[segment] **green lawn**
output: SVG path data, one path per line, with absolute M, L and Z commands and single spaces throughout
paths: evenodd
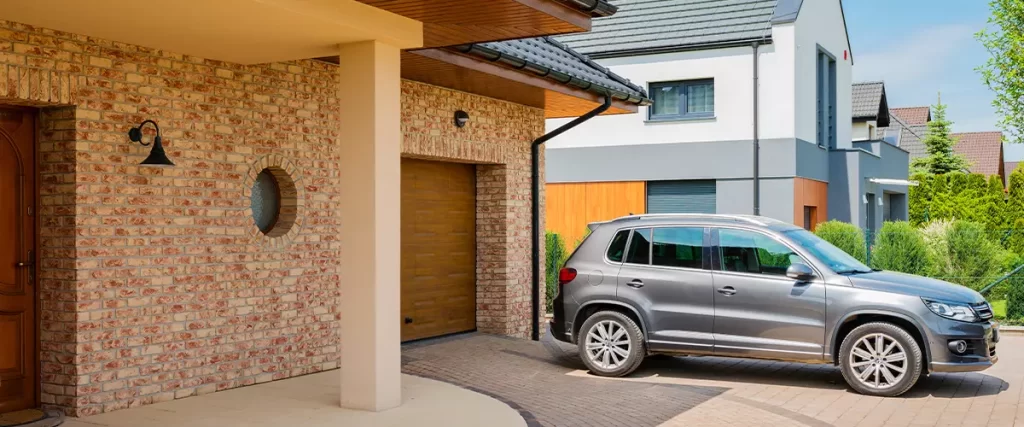
M 991 304 L 993 311 L 994 316 L 999 319 L 1004 319 L 1006 315 L 1006 300 L 999 300 L 997 301 L 991 301 Z

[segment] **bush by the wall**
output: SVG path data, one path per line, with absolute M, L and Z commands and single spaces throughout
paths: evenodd
M 984 226 L 978 223 L 967 221 L 956 221 L 949 227 L 947 236 L 948 248 L 948 270 L 940 273 L 947 275 L 947 281 L 957 283 L 978 290 L 999 278 L 1004 260 L 1004 250 L 997 244 L 989 239 Z
M 918 185 L 909 187 L 908 203 L 909 215 L 909 220 L 914 226 L 919 226 L 929 221 L 929 210 L 932 198 L 932 186 L 933 176 L 924 174 L 914 174 L 910 179 L 916 181 Z
M 929 219 L 931 221 L 943 219 L 953 219 L 953 203 L 951 196 L 949 185 L 950 181 L 949 175 L 937 175 L 932 178 L 931 189 L 932 198 L 928 207 Z
M 885 222 L 876 238 L 871 257 L 872 267 L 880 269 L 919 275 L 928 275 L 931 271 L 931 259 L 927 245 L 920 231 L 907 222 Z
M 862 262 L 866 262 L 866 243 L 863 231 L 855 225 L 835 220 L 831 220 L 817 225 L 815 232 L 817 236 L 828 242 L 849 254 Z
M 545 251 L 546 256 L 545 265 L 546 287 L 546 308 L 547 312 L 551 312 L 553 307 L 553 300 L 557 293 L 558 285 L 558 274 L 567 259 L 569 255 L 564 242 L 559 234 L 551 232 L 547 232 L 545 236 Z

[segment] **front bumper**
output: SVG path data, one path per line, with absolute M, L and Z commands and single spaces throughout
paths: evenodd
M 997 322 L 975 323 L 966 323 L 950 321 L 941 327 L 941 333 L 933 330 L 933 334 L 929 338 L 931 353 L 930 372 L 972 372 L 985 370 L 997 363 L 996 346 L 999 340 L 999 326 Z M 956 354 L 949 349 L 949 341 L 962 340 L 967 342 L 969 350 L 961 355 Z

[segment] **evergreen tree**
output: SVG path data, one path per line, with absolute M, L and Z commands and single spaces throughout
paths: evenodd
M 983 208 L 981 221 L 986 227 L 992 239 L 998 242 L 1002 241 L 1005 233 L 1005 229 L 1008 228 L 1005 217 L 1005 208 L 1006 198 L 1002 178 L 998 175 L 991 175 L 988 180 L 988 184 Z
M 949 192 L 947 201 L 950 214 L 952 219 L 963 220 L 969 215 L 970 206 L 969 205 L 968 175 L 963 173 L 951 173 L 946 176 L 949 178 Z
M 1006 239 L 1005 246 L 1012 251 L 1024 257 L 1024 169 L 1017 169 L 1010 176 L 1007 201 L 1004 206 L 1004 222 L 1009 228 L 1009 237 Z
M 965 220 L 979 223 L 983 223 L 986 212 L 986 203 L 988 199 L 988 185 L 984 175 L 980 174 L 967 174 L 966 190 L 962 194 L 954 194 L 962 213 L 961 218 Z
M 938 175 L 954 172 L 966 171 L 970 166 L 969 162 L 961 155 L 955 153 L 953 148 L 957 141 L 952 136 L 950 130 L 952 123 L 946 117 L 946 105 L 942 104 L 940 95 L 938 103 L 932 107 L 933 120 L 927 123 L 927 132 L 922 142 L 926 147 L 928 156 L 914 159 L 911 166 L 913 172 L 920 172 Z
M 932 180 L 931 190 L 932 198 L 929 208 L 929 221 L 941 220 L 944 219 L 948 220 L 953 218 L 953 213 L 951 196 L 949 186 L 949 175 L 941 174 L 943 175 L 935 175 Z
M 910 179 L 917 182 L 918 186 L 910 186 L 909 191 L 908 199 L 909 221 L 915 226 L 920 226 L 930 221 L 930 205 L 932 201 L 932 194 L 933 176 L 921 173 L 912 175 Z

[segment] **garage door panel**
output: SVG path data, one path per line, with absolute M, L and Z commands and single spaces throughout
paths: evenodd
M 687 213 L 705 213 L 712 214 L 717 212 L 717 189 L 715 180 L 688 180 L 686 181 L 651 181 L 647 183 L 647 213 L 654 214 Z
M 402 164 L 402 327 L 402 340 L 406 341 L 471 330 L 475 329 L 476 251 L 475 167 L 471 165 L 403 159 Z

